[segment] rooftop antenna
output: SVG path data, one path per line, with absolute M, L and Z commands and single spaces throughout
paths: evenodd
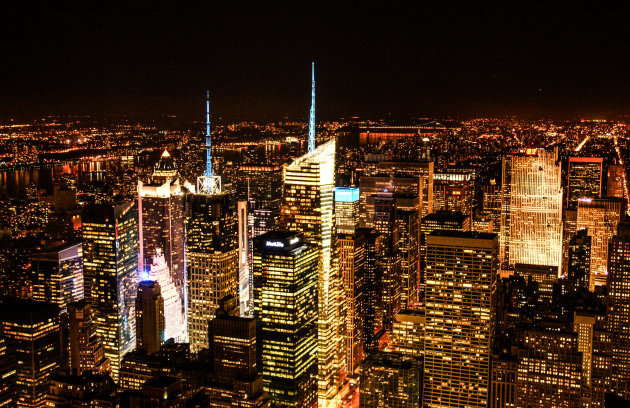
M 311 103 L 309 123 L 308 149 L 309 153 L 314 151 L 315 147 L 315 85 L 314 66 L 314 62 L 312 62 L 312 86 Z
M 211 138 L 210 127 L 210 102 L 209 89 L 206 94 L 206 168 L 204 176 L 209 177 L 214 176 L 212 168 Z
M 221 192 L 221 180 L 220 176 L 215 176 L 212 167 L 211 141 L 210 124 L 210 101 L 209 90 L 206 93 L 206 168 L 204 174 L 197 178 L 197 187 L 196 189 L 198 193 L 209 194 L 216 194 Z

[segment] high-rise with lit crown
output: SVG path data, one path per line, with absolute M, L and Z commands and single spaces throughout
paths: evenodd
M 427 240 L 425 369 L 424 374 L 424 403 L 431 407 L 476 407 L 483 408 L 488 406 L 491 352 L 495 326 L 495 311 L 497 295 L 498 259 L 498 238 L 496 234 L 437 230 L 428 235 Z
M 549 150 L 528 148 L 521 152 L 513 153 L 504 156 L 502 166 L 502 189 L 501 240 L 501 260 L 503 269 L 510 269 L 517 263 L 536 265 L 556 266 L 561 270 L 562 232 L 562 186 L 561 167 L 558 157 L 558 147 Z
M 260 323 L 260 339 L 262 354 L 262 366 L 263 384 L 272 402 L 280 406 L 295 407 L 314 407 L 318 406 L 317 385 L 317 334 L 317 299 L 318 293 L 317 286 L 320 251 L 317 246 L 303 242 L 301 234 L 290 232 L 277 232 L 273 231 L 254 238 L 254 293 L 255 315 Z
M 97 332 L 103 344 L 106 358 L 109 358 L 112 369 L 112 377 L 117 381 L 120 362 L 125 353 L 134 350 L 136 343 L 135 334 L 135 300 L 138 281 L 138 214 L 133 202 L 126 202 L 118 205 L 98 204 L 88 205 L 83 208 L 82 217 L 85 286 L 86 298 L 91 305 L 94 318 L 97 325 Z
M 206 168 L 203 176 L 198 177 L 196 192 L 185 195 L 186 213 L 185 219 L 188 303 L 187 317 L 188 333 L 191 351 L 195 353 L 208 346 L 208 322 L 214 318 L 220 299 L 230 295 L 238 296 L 239 275 L 238 258 L 238 219 L 235 199 L 233 195 L 221 190 L 221 177 L 214 174 L 212 165 L 209 102 L 209 91 L 206 102 Z
M 283 225 L 287 230 L 303 232 L 304 241 L 316 245 L 319 251 L 318 272 L 318 360 L 320 404 L 326 404 L 335 394 L 345 367 L 344 340 L 339 325 L 339 313 L 342 284 L 336 259 L 333 255 L 335 244 L 335 216 L 334 212 L 335 174 L 335 154 L 336 144 L 335 140 L 330 140 L 284 167 L 284 203 L 282 211 Z
M 184 312 L 185 285 L 184 244 L 184 205 L 183 198 L 184 194 L 176 167 L 169 153 L 165 150 L 155 167 L 149 183 L 138 182 L 138 207 L 140 266 L 140 271 L 143 272 L 150 268 L 154 257 L 160 252 L 163 255 L 181 299 L 181 314 Z

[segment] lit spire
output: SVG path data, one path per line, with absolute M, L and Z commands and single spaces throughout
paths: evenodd
M 213 176 L 212 164 L 211 145 L 210 122 L 210 102 L 209 91 L 207 91 L 206 108 L 206 168 L 204 176 L 209 177 Z
M 308 151 L 309 152 L 314 151 L 315 147 L 315 87 L 314 66 L 314 62 L 312 62 L 312 88 L 311 103 L 309 123 Z

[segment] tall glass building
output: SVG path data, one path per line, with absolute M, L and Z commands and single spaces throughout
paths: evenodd
M 191 351 L 195 353 L 208 346 L 208 321 L 213 319 L 221 298 L 229 295 L 238 296 L 238 250 L 237 235 L 238 221 L 235 201 L 233 196 L 227 193 L 204 194 L 186 194 L 186 257 L 187 261 L 188 313 L 187 319 L 189 340 Z
M 144 273 L 150 269 L 156 256 L 163 256 L 173 281 L 177 289 L 180 302 L 180 320 L 185 321 L 186 272 L 185 267 L 184 238 L 184 194 L 176 167 L 168 152 L 164 151 L 148 183 L 138 182 L 138 196 L 140 271 Z M 182 331 L 186 329 L 184 324 Z
M 283 226 L 286 230 L 303 232 L 305 242 L 316 245 L 319 251 L 318 270 L 318 355 L 319 395 L 321 404 L 335 396 L 345 370 L 345 341 L 339 322 L 339 315 L 341 304 L 340 297 L 343 290 L 336 259 L 333 255 L 335 244 L 335 219 L 334 206 L 335 184 L 335 163 L 336 141 L 333 139 L 319 146 L 313 151 L 302 156 L 284 167 L 284 201 L 282 211 Z
M 118 205 L 100 204 L 87 205 L 83 208 L 82 217 L 85 293 L 85 297 L 91 305 L 97 328 L 97 333 L 103 344 L 106 358 L 110 360 L 113 378 L 117 381 L 120 363 L 124 354 L 134 349 L 136 344 L 135 319 L 135 301 L 138 282 L 138 213 L 133 202 L 126 202 Z
M 260 323 L 260 340 L 262 351 L 262 371 L 264 388 L 268 393 L 271 401 L 279 406 L 296 407 L 317 407 L 318 394 L 317 389 L 317 323 L 318 319 L 317 300 L 318 292 L 317 288 L 319 253 L 317 246 L 306 244 L 299 233 L 273 231 L 255 238 L 253 259 L 254 279 L 254 295 L 255 315 Z

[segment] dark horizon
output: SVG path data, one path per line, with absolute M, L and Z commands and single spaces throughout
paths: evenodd
M 211 90 L 213 119 L 229 122 L 254 121 L 307 121 L 310 102 L 310 61 L 315 60 L 318 122 L 356 116 L 366 119 L 418 117 L 446 117 L 601 118 L 617 118 L 630 112 L 630 85 L 625 77 L 630 68 L 629 29 L 624 21 L 625 11 L 593 6 L 560 5 L 476 7 L 472 5 L 420 5 L 400 1 L 394 7 L 354 5 L 320 7 L 310 1 L 300 8 L 288 3 L 242 3 L 195 8 L 181 6 L 144 8 L 136 6 L 108 7 L 65 6 L 2 10 L 5 24 L 1 29 L 5 59 L 0 86 L 0 121 L 27 120 L 54 115 L 88 114 L 97 117 L 128 117 L 159 118 L 170 114 L 189 122 L 203 117 L 205 89 Z

